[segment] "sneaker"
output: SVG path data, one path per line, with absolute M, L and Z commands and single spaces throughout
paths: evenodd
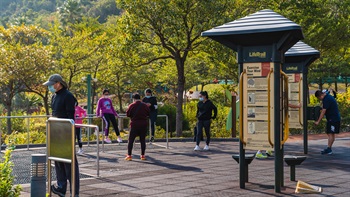
M 328 148 L 323 151 L 321 151 L 321 154 L 330 154 L 328 155 L 332 154 L 332 149 L 330 148 Z
M 145 155 L 141 155 L 140 158 L 142 160 L 146 160 L 146 159 Z
M 209 150 L 209 146 L 207 144 L 203 149 L 203 150 L 208 151 Z
M 112 141 L 108 138 L 106 138 L 105 137 L 104 142 L 110 144 L 111 142 Z
M 198 151 L 201 150 L 199 146 L 197 144 L 194 149 L 194 151 Z
M 81 148 L 80 147 L 77 153 L 79 155 L 80 155 L 84 154 L 84 150 Z
M 255 156 L 255 158 L 260 159 L 265 159 L 268 157 L 260 152 L 258 152 Z
M 267 150 L 266 152 L 267 156 L 273 157 L 271 156 L 273 156 L 273 152 L 271 150 Z
M 132 161 L 132 156 L 131 155 L 127 155 L 125 158 L 126 161 Z
M 56 194 L 61 197 L 65 197 L 65 193 L 67 192 L 63 191 L 64 190 L 56 185 L 51 185 L 51 191 L 55 194 Z
M 117 140 L 118 143 L 122 143 L 123 141 L 121 137 L 118 137 Z
M 321 155 L 322 154 L 329 148 L 327 146 L 327 148 L 321 151 Z
M 154 137 L 152 136 L 151 135 L 150 142 L 154 142 Z

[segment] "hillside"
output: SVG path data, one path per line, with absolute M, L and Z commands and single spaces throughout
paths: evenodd
M 58 15 L 57 11 L 59 7 L 63 7 L 68 5 L 68 9 L 74 9 L 75 2 L 81 12 L 85 16 L 97 18 L 101 24 L 106 21 L 109 15 L 116 15 L 120 12 L 117 10 L 115 0 L 51 0 L 0 0 L 0 25 L 5 26 L 5 27 L 9 25 L 34 24 L 39 25 L 45 27 L 50 23 L 56 19 Z M 72 4 L 67 4 L 67 2 L 74 2 L 72 7 Z

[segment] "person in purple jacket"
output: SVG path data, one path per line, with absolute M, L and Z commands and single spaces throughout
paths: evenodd
M 107 143 L 111 143 L 111 141 L 108 136 L 109 134 L 109 130 L 110 122 L 111 122 L 118 138 L 117 140 L 120 144 L 122 142 L 122 138 L 120 136 L 120 132 L 118 128 L 118 124 L 115 117 L 119 118 L 119 116 L 116 112 L 112 104 L 112 102 L 110 98 L 109 97 L 109 91 L 108 89 L 104 89 L 103 91 L 103 95 L 98 101 L 97 107 L 97 111 L 96 113 L 97 117 L 102 117 L 105 126 L 104 130 L 105 134 L 105 139 L 103 140 Z

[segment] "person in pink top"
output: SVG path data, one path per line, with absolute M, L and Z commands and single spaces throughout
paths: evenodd
M 75 113 L 74 115 L 75 119 L 75 123 L 77 124 L 81 124 L 83 123 L 83 119 L 87 116 L 86 110 L 85 110 L 81 107 L 78 105 L 78 101 L 76 101 L 75 106 Z M 75 130 L 76 137 L 78 141 L 79 149 L 77 153 L 78 154 L 80 155 L 84 153 L 84 152 L 82 148 L 81 133 L 81 127 L 76 125 Z
M 109 97 L 109 91 L 108 89 L 104 89 L 103 92 L 103 97 L 101 97 L 98 101 L 96 113 L 97 117 L 102 117 L 105 126 L 104 130 L 105 134 L 105 139 L 103 140 L 107 143 L 111 143 L 111 141 L 108 136 L 109 134 L 109 130 L 110 122 L 111 122 L 118 138 L 117 140 L 120 144 L 122 141 L 118 127 L 118 124 L 115 117 L 119 118 L 119 116 L 116 112 L 112 104 L 112 102 L 110 98 Z

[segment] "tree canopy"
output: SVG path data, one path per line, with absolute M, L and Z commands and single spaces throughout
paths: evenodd
M 50 94 L 42 84 L 52 73 L 60 73 L 69 84 L 69 88 L 77 98 L 85 102 L 87 91 L 85 77 L 90 74 L 93 78 L 92 87 L 93 95 L 92 106 L 104 88 L 109 88 L 114 96 L 113 101 L 118 103 L 118 111 L 123 112 L 130 100 L 128 96 L 135 92 L 143 93 L 146 88 L 157 89 L 160 99 L 166 91 L 167 97 L 164 101 L 177 106 L 176 125 L 177 136 L 182 136 L 183 106 L 184 92 L 197 85 L 206 85 L 214 80 L 237 81 L 238 73 L 235 53 L 226 47 L 201 36 L 201 32 L 248 15 L 263 9 L 270 9 L 301 25 L 305 38 L 304 42 L 315 48 L 321 52 L 321 58 L 310 66 L 310 80 L 317 80 L 327 77 L 349 76 L 350 46 L 350 25 L 349 21 L 350 2 L 341 0 L 311 0 L 305 1 L 285 0 L 175 0 L 27 0 L 1 0 L 0 6 L 0 84 L 1 102 L 6 109 L 7 115 L 11 115 L 14 95 L 24 92 L 34 94 L 41 100 L 49 113 Z

